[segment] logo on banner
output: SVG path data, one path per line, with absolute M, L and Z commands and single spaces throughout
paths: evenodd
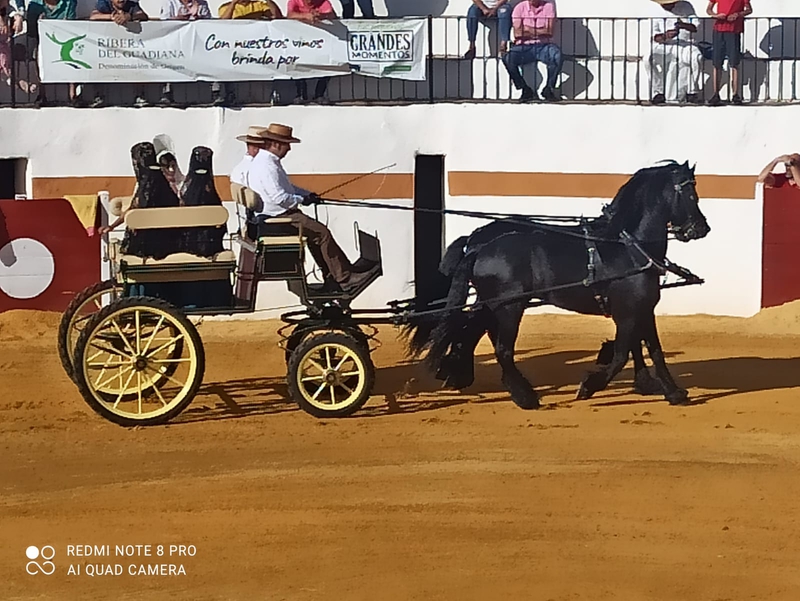
M 367 31 L 348 31 L 348 58 L 351 63 L 365 62 L 380 63 L 392 63 L 382 69 L 382 75 L 394 72 L 411 72 L 414 61 L 414 32 L 410 30 L 387 30 L 375 29 Z
M 60 47 L 60 60 L 53 61 L 53 63 L 64 63 L 76 69 L 91 69 L 90 65 L 72 56 L 73 53 L 83 55 L 84 45 L 79 42 L 88 36 L 86 34 L 74 37 L 63 42 L 59 41 L 53 33 L 48 33 L 47 38 Z

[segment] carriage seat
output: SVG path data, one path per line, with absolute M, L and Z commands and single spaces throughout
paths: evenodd
M 242 237 L 252 241 L 256 241 L 263 246 L 275 246 L 298 245 L 302 244 L 304 238 L 301 228 L 292 224 L 290 219 L 283 217 L 266 218 L 258 230 L 252 224 L 248 224 L 243 228 Z M 263 202 L 260 196 L 253 190 L 240 184 L 231 182 L 231 191 L 232 197 L 237 204 L 245 208 L 249 215 L 263 210 Z
M 118 259 L 121 273 L 126 281 L 193 281 L 227 279 L 236 266 L 236 256 L 232 250 L 224 250 L 211 257 L 204 257 L 184 252 L 174 253 L 159 259 L 129 255 L 120 255 Z M 222 206 L 190 206 L 161 208 L 131 209 L 125 216 L 125 223 L 127 228 L 134 231 L 173 228 L 214 227 L 226 226 L 229 212 Z

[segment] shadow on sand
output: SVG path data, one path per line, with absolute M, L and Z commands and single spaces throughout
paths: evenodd
M 374 396 L 382 398 L 382 403 L 373 401 L 357 413 L 357 417 L 374 417 L 399 413 L 419 413 L 466 404 L 511 403 L 500 381 L 501 372 L 492 355 L 486 354 L 477 357 L 475 384 L 463 392 L 440 389 L 440 384 L 419 363 L 410 361 L 378 369 Z M 668 354 L 668 364 L 679 385 L 689 389 L 693 405 L 740 394 L 800 387 L 800 358 L 735 357 L 692 361 L 680 361 L 681 353 Z M 202 387 L 197 400 L 174 423 L 189 423 L 224 420 L 297 411 L 297 406 L 289 399 L 284 377 L 243 379 L 209 383 Z M 517 352 L 517 362 L 521 371 L 532 381 L 549 408 L 572 403 L 584 373 L 594 368 L 596 350 L 582 350 L 549 352 L 547 347 Z M 595 407 L 666 402 L 662 397 L 631 396 L 632 368 L 630 364 L 607 389 L 586 402 Z M 548 397 L 556 394 L 569 397 L 554 404 Z

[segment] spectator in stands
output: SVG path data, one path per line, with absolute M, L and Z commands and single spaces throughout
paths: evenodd
M 497 21 L 500 41 L 500 54 L 504 55 L 507 51 L 512 25 L 512 10 L 508 0 L 474 0 L 467 13 L 467 28 L 469 47 L 463 58 L 467 59 L 474 59 L 476 55 L 476 42 L 479 22 L 485 24 L 490 20 Z
M 522 0 L 515 8 L 512 15 L 515 43 L 503 59 L 512 80 L 516 88 L 522 90 L 520 102 L 530 102 L 538 99 L 538 94 L 525 81 L 521 71 L 522 66 L 529 63 L 544 62 L 547 68 L 547 82 L 542 91 L 542 95 L 546 101 L 556 101 L 560 100 L 554 89 L 563 64 L 561 49 L 551 40 L 557 16 L 555 5 L 551 0 Z
M 672 0 L 653 0 L 663 8 L 660 16 L 652 20 L 652 31 L 653 35 L 650 52 L 644 63 L 651 81 L 652 97 L 652 104 L 664 104 L 668 99 L 672 101 L 678 100 L 682 92 L 687 102 L 696 103 L 700 100 L 698 94 L 702 57 L 700 50 L 693 41 L 692 35 L 697 32 L 697 23 L 681 19 L 696 17 L 693 7 L 688 2 Z
M 790 186 L 797 187 L 800 180 L 800 154 L 794 153 L 787 155 L 782 155 L 776 158 L 767 165 L 762 171 L 758 177 L 758 182 L 762 183 L 769 188 L 779 188 L 785 186 Z M 773 171 L 779 163 L 783 163 L 785 167 L 785 173 L 773 173 Z
M 281 11 L 277 5 L 271 0 L 233 0 L 222 4 L 219 8 L 218 13 L 220 19 L 239 19 L 262 20 L 270 20 L 283 18 Z
M 271 20 L 284 18 L 282 12 L 273 0 L 231 0 L 220 5 L 218 11 L 219 19 Z M 235 96 L 231 88 L 224 83 L 216 81 L 212 86 L 213 101 L 214 105 L 235 104 Z
M 287 6 L 287 18 L 303 21 L 312 25 L 324 20 L 335 20 L 337 16 L 329 0 L 289 0 Z M 330 78 L 324 77 L 317 80 L 313 102 L 327 103 L 325 96 Z M 305 80 L 296 80 L 297 97 L 295 103 L 304 103 L 308 101 L 307 84 Z
M 206 0 L 163 0 L 160 15 L 160 20 L 174 20 L 193 21 L 199 19 L 208 19 L 212 18 L 211 12 Z M 167 105 L 173 104 L 174 100 L 171 83 L 166 83 L 163 88 L 160 104 Z M 217 81 L 212 84 L 212 93 L 216 99 L 219 95 L 220 85 Z
M 373 4 L 373 0 L 357 0 L 362 14 L 362 18 L 367 19 L 374 19 L 375 17 Z M 342 19 L 350 19 L 355 17 L 355 4 L 354 0 L 341 0 L 342 8 Z
M 149 20 L 149 16 L 140 6 L 137 0 L 97 0 L 95 8 L 90 15 L 90 20 L 105 21 L 112 21 L 118 25 L 123 27 L 128 23 L 132 21 L 145 21 Z M 134 101 L 135 106 L 140 107 L 148 106 L 142 86 Z M 91 106 L 98 107 L 104 103 L 104 99 L 101 93 L 97 92 Z
M 740 92 L 739 66 L 741 59 L 741 41 L 744 30 L 744 18 L 753 12 L 749 0 L 710 0 L 706 12 L 715 19 L 713 31 L 713 59 L 714 69 L 713 76 L 714 94 L 709 101 L 710 106 L 717 106 L 721 104 L 719 93 L 721 85 L 721 73 L 726 57 L 731 73 L 731 87 L 733 91 L 732 102 L 736 104 L 742 104 L 742 98 Z
M 43 19 L 70 20 L 76 20 L 77 0 L 30 0 L 25 16 L 28 26 L 27 36 L 34 42 L 35 53 L 38 53 L 39 39 L 38 22 Z M 71 103 L 76 106 L 80 103 L 80 89 L 74 84 L 69 84 L 69 95 Z M 42 106 L 47 104 L 45 86 L 40 85 L 36 104 Z M 38 63 L 34 55 L 33 64 L 38 73 Z
M 14 0 L 0 0 L 0 77 L 6 81 L 7 85 L 11 86 L 12 56 L 12 47 L 13 35 L 21 32 L 23 23 L 23 13 L 19 8 Z M 27 83 L 23 86 L 21 81 L 20 83 L 23 90 L 27 93 L 28 89 Z

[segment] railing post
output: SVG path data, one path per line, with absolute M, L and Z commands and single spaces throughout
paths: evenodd
M 427 18 L 428 49 L 427 66 L 428 88 L 428 99 L 429 103 L 434 103 L 434 71 L 433 67 L 434 63 L 433 54 L 433 16 L 429 14 Z
M 16 98 L 17 76 L 15 54 L 15 39 L 13 33 L 12 22 L 10 18 L 8 18 L 6 23 L 10 37 L 11 61 L 11 88 L 10 92 L 11 106 L 12 108 L 16 106 Z M 27 48 L 26 50 L 26 59 L 27 57 Z

